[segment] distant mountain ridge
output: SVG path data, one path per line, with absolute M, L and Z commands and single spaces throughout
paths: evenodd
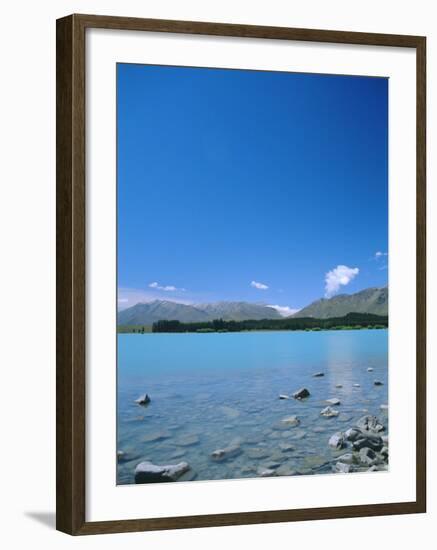
M 222 302 L 194 305 L 190 305 L 162 300 L 153 300 L 155 301 L 144 303 L 140 303 L 118 312 L 118 325 L 150 325 L 159 320 L 178 320 L 182 322 L 195 322 L 210 321 L 217 319 L 241 321 L 245 320 L 278 319 L 282 318 L 278 311 L 271 307 L 262 305 L 245 302 Z
M 272 319 L 280 319 L 284 318 L 276 309 L 270 306 L 240 301 L 229 301 L 191 305 L 163 300 L 155 300 L 150 302 L 140 303 L 118 312 L 117 325 L 151 325 L 158 321 L 168 321 L 177 320 L 183 323 L 206 322 L 221 318 L 225 321 L 238 321 Z M 322 319 L 342 317 L 350 313 L 367 313 L 384 316 L 388 314 L 388 287 L 369 288 L 353 294 L 341 294 L 328 299 L 324 298 L 315 301 L 289 317 L 312 317 Z
M 311 317 L 323 319 L 334 317 L 340 317 L 352 312 L 357 313 L 369 313 L 379 315 L 388 315 L 388 287 L 374 288 L 369 288 L 353 294 L 345 294 L 337 295 L 331 298 L 324 298 L 317 300 L 294 314 L 293 317 Z

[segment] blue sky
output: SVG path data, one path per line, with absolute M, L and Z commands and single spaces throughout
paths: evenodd
M 387 284 L 388 210 L 388 80 L 380 78 L 302 74 L 291 73 L 117 64 L 118 194 L 118 270 L 119 308 L 155 298 L 194 303 L 222 300 L 241 300 L 277 305 L 291 310 L 303 307 L 318 298 Z

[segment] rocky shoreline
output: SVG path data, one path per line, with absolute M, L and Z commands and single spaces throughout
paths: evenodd
M 263 430 L 258 438 L 244 437 L 232 438 L 226 445 L 211 450 L 203 458 L 211 464 L 227 464 L 230 472 L 225 478 L 254 477 L 267 477 L 335 473 L 376 472 L 387 470 L 389 461 L 388 426 L 376 416 L 371 414 L 364 414 L 355 422 L 345 413 L 341 411 L 341 398 L 336 396 L 325 398 L 325 406 L 319 410 L 320 425 L 309 426 L 305 417 L 301 418 L 299 414 L 289 414 L 281 418 L 268 430 Z M 118 451 L 117 459 L 120 465 L 126 463 L 132 470 L 132 478 L 137 484 L 196 480 L 197 476 L 196 469 L 185 456 L 187 449 L 196 448 L 200 440 L 198 434 L 184 434 L 173 440 L 178 449 L 168 455 L 169 461 L 161 464 L 148 459 L 139 460 L 141 456 L 134 456 L 122 450 Z M 313 398 L 309 389 L 304 387 L 290 394 L 280 393 L 278 399 L 300 402 L 307 402 Z M 307 449 L 303 450 L 300 440 L 305 439 L 310 432 L 322 443 L 326 439 L 325 452 L 316 454 L 307 443 Z M 143 441 L 168 441 L 171 435 L 168 430 L 164 430 L 144 436 Z M 135 400 L 137 406 L 148 408 L 154 404 L 148 393 Z M 226 416 L 231 419 L 238 418 L 238 411 L 228 406 L 223 406 Z M 332 421 L 338 429 L 338 421 L 346 424 L 345 429 L 327 432 Z M 383 417 L 387 414 L 388 408 L 387 404 L 380 404 L 380 410 Z M 316 379 L 323 379 L 325 373 L 319 372 L 312 375 Z M 354 390 L 359 392 L 360 384 L 352 383 Z M 378 380 L 374 380 L 374 387 L 384 385 Z M 334 384 L 337 389 L 343 388 L 343 384 Z M 274 448 L 268 446 L 265 442 L 274 443 Z M 369 367 L 366 372 L 372 372 L 373 368 Z M 178 457 L 181 461 L 170 462 Z

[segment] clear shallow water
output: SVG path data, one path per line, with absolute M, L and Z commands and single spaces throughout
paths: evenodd
M 173 464 L 183 460 L 190 464 L 191 469 L 181 480 L 202 480 L 256 477 L 260 468 L 273 467 L 280 475 L 303 474 L 331 472 L 331 460 L 346 451 L 332 451 L 327 444 L 332 433 L 351 427 L 363 414 L 375 414 L 388 427 L 387 413 L 380 410 L 380 404 L 388 404 L 388 330 L 363 330 L 357 331 L 212 333 L 208 334 L 118 334 L 118 450 L 125 452 L 124 460 L 118 464 L 118 484 L 133 483 L 135 466 L 144 459 L 159 464 Z M 242 454 L 218 464 L 210 458 L 210 452 L 236 442 L 241 445 Z M 340 398 L 339 416 L 335 418 L 322 418 L 319 413 L 327 404 L 325 400 L 334 397 Z M 279 394 L 289 394 L 304 386 L 310 390 L 311 397 L 302 401 L 278 399 Z M 297 427 L 287 428 L 280 420 L 291 415 L 297 415 L 301 422 Z M 148 393 L 152 401 L 146 409 L 133 402 L 143 393 Z M 326 374 L 321 378 L 313 378 L 313 374 L 320 371 Z M 384 386 L 374 386 L 374 379 L 382 381 Z M 284 442 L 294 449 L 284 450 Z

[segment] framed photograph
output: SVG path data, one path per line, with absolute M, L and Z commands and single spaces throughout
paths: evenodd
M 426 190 L 426 44 L 425 37 L 85 15 L 73 15 L 57 20 L 57 529 L 73 535 L 412 513 L 426 510 L 425 241 Z

